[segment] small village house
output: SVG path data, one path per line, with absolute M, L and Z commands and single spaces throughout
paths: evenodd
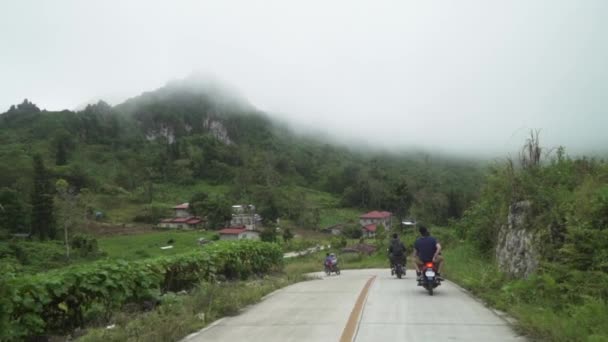
M 375 225 L 377 226 L 381 224 L 389 231 L 392 227 L 392 213 L 385 211 L 372 211 L 367 213 L 360 216 L 360 226 L 365 227 L 371 225 Z
M 375 224 L 369 224 L 367 225 L 362 227 L 362 237 L 368 238 L 372 238 L 376 236 L 377 229 L 377 225 Z
M 256 228 L 261 222 L 261 218 L 256 212 L 255 206 L 250 204 L 251 205 L 232 205 L 232 216 L 230 224 L 234 227 L 243 226 L 249 230 L 256 230 Z
M 197 216 L 190 215 L 190 210 L 189 203 L 183 203 L 173 207 L 174 213 L 174 217 L 161 220 L 158 226 L 162 228 L 177 229 L 198 229 L 202 228 L 203 224 L 203 219 Z

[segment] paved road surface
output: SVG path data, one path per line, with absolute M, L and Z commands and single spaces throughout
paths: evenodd
M 406 278 L 399 280 L 390 276 L 388 269 L 370 269 L 366 270 L 344 270 L 340 276 L 333 275 L 329 277 L 319 274 L 320 279 L 299 283 L 277 291 L 260 303 L 250 308 L 240 315 L 223 319 L 203 330 L 188 337 L 187 342 L 209 341 L 292 342 L 317 341 L 340 341 L 351 329 L 357 342 L 372 341 L 523 341 L 506 322 L 450 282 L 444 282 L 431 298 L 421 287 L 417 287 L 413 278 L 413 272 L 409 270 Z M 361 313 L 354 309 L 360 297 Z M 362 293 L 369 282 L 369 290 L 366 298 Z

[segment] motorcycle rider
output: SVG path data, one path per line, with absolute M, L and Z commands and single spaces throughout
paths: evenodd
M 397 263 L 401 263 L 401 265 L 405 266 L 406 249 L 403 243 L 399 240 L 398 234 L 394 233 L 392 236 L 388 250 L 389 257 L 391 269 L 391 275 L 394 275 L 395 271 L 395 266 Z
M 338 260 L 335 254 L 333 253 L 327 253 L 326 256 L 325 261 L 325 265 L 332 267 L 336 265 L 338 261 Z
M 428 262 L 432 262 L 436 264 L 437 268 L 437 276 L 439 277 L 441 273 L 444 259 L 441 255 L 441 250 L 442 248 L 438 241 L 433 237 L 425 226 L 421 224 L 419 227 L 420 236 L 416 241 L 414 245 L 414 262 L 418 278 L 420 279 L 421 275 L 421 267 Z

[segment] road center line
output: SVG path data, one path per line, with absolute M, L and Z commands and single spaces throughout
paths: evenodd
M 353 341 L 362 312 L 364 306 L 365 300 L 368 294 L 369 290 L 376 277 L 375 275 L 368 279 L 357 299 L 355 304 L 352 310 L 346 325 L 340 338 L 340 342 L 351 342 Z

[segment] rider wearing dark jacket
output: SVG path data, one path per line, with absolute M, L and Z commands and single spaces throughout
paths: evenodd
M 393 234 L 388 250 L 391 265 L 391 269 L 393 269 L 395 264 L 400 263 L 405 266 L 406 249 L 403 243 L 399 239 L 397 233 Z
M 442 248 L 440 244 L 435 238 L 431 236 L 429 231 L 424 225 L 420 225 L 419 230 L 421 236 L 416 241 L 414 247 L 414 263 L 418 277 L 420 276 L 421 268 L 426 262 L 434 262 L 437 266 L 439 275 L 442 271 L 442 268 L 444 259 L 441 255 L 441 250 Z

